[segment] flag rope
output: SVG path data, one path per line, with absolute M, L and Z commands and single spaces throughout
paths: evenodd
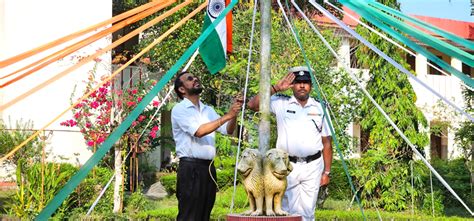
M 257 6 L 258 0 L 254 0 L 254 6 L 252 19 L 252 23 L 249 44 L 248 57 L 246 70 L 246 74 L 244 90 L 243 101 L 244 101 L 242 106 L 241 117 L 240 121 L 243 125 L 245 113 L 246 99 L 248 87 L 249 76 L 251 61 L 252 54 L 253 40 L 255 29 L 255 25 Z M 234 174 L 233 189 L 232 199 L 230 208 L 230 212 L 232 215 L 233 211 L 234 203 L 236 191 L 237 173 L 238 161 L 240 153 L 242 136 L 243 130 L 243 126 L 241 125 L 239 129 L 239 135 L 237 149 L 235 164 Z

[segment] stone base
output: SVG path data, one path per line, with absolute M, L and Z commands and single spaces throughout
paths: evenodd
M 247 216 L 236 214 L 228 214 L 226 220 L 229 221 L 301 221 L 302 219 L 303 218 L 299 215 L 279 216 Z

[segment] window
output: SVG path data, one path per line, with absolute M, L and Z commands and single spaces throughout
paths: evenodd
M 416 57 L 408 53 L 406 55 L 406 60 L 410 67 L 410 70 L 414 71 L 415 73 L 416 69 Z
M 438 69 L 442 70 L 442 68 L 438 65 L 430 60 L 428 60 L 428 63 L 432 64 L 433 66 L 429 65 L 428 68 L 429 68 L 428 70 L 428 74 L 433 75 L 445 75 L 442 73 L 438 70 L 433 67 L 434 66 L 438 68 Z M 441 55 L 437 55 L 438 58 L 442 60 L 443 60 L 443 57 Z
M 462 63 L 462 73 L 463 73 L 471 77 L 474 77 L 473 68 L 468 65 L 464 63 Z
M 430 149 L 431 159 L 447 159 L 447 157 L 448 149 L 447 151 L 448 139 L 447 126 L 444 124 L 440 122 L 431 122 L 430 129 Z

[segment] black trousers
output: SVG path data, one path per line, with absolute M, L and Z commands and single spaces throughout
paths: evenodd
M 177 174 L 177 193 L 176 193 L 178 201 L 178 214 L 177 221 L 208 221 L 216 198 L 216 185 L 211 178 L 211 174 L 215 181 L 216 179 L 216 171 L 213 163 L 209 160 L 202 160 L 191 158 L 180 158 Z M 210 173 L 209 170 L 209 165 L 210 167 Z

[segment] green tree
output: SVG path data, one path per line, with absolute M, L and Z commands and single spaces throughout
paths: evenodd
M 413 158 L 413 152 L 409 145 L 402 139 L 380 112 L 375 110 L 374 106 L 368 98 L 362 99 L 360 123 L 364 132 L 368 134 L 368 144 L 367 151 L 362 154 L 361 165 L 354 172 L 357 178 L 359 187 L 362 191 L 362 198 L 366 206 L 376 205 L 390 211 L 407 209 L 412 192 L 410 182 L 409 163 Z M 359 46 L 355 53 L 362 67 L 370 70 L 370 76 L 366 88 L 376 101 L 400 129 L 417 148 L 421 153 L 423 147 L 428 144 L 428 137 L 422 130 L 427 127 L 427 122 L 421 111 L 415 105 L 417 97 L 407 77 L 382 58 L 365 46 Z M 362 36 L 399 63 L 408 68 L 405 58 L 406 56 L 404 52 L 372 32 L 358 25 L 356 30 Z M 384 0 L 379 2 L 390 7 L 398 9 L 400 4 L 393 0 Z M 422 182 L 416 182 L 418 186 Z M 412 193 L 416 195 L 417 191 Z
M 472 162 L 472 158 L 474 153 L 474 123 L 468 120 L 467 120 L 461 124 L 461 128 L 455 133 L 455 139 L 458 143 L 462 149 L 464 159 L 468 162 Z M 463 94 L 465 101 L 466 107 L 465 111 L 473 116 L 474 112 L 474 91 L 466 89 L 464 89 Z
M 468 120 L 464 121 L 466 122 L 461 123 L 461 127 L 455 134 L 455 140 L 459 145 L 463 152 L 464 161 L 468 170 L 469 170 L 471 178 L 470 182 L 472 187 L 474 183 L 474 165 L 473 161 L 474 155 L 474 123 Z M 464 89 L 463 91 L 466 107 L 465 111 L 473 116 L 474 112 L 474 93 L 472 90 Z M 471 197 L 473 194 L 473 190 L 471 187 Z
M 4 156 L 13 150 L 17 146 L 23 142 L 31 136 L 35 132 L 33 129 L 33 122 L 29 121 L 17 120 L 14 126 L 9 120 L 8 124 L 1 119 L 0 120 L 0 156 Z M 31 141 L 21 148 L 14 154 L 8 159 L 17 166 L 21 158 L 30 160 L 26 163 L 32 164 L 40 161 L 42 148 L 45 144 L 40 138 L 36 137 Z

